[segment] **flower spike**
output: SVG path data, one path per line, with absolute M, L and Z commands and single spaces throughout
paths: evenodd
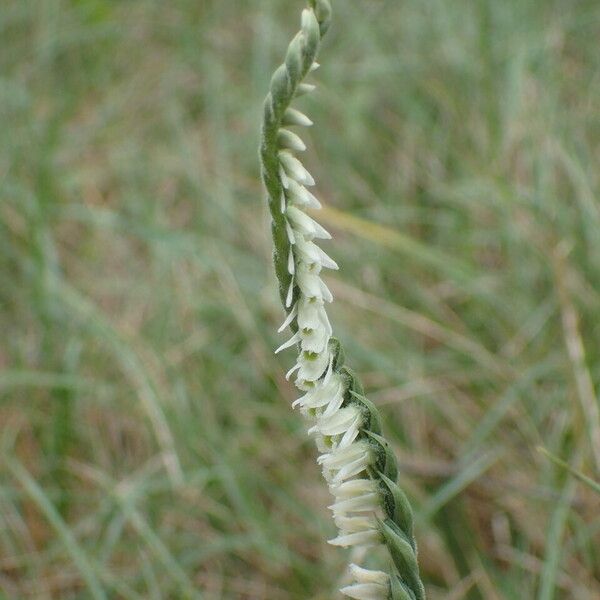
M 295 365 L 286 374 L 287 380 L 295 373 L 295 385 L 305 393 L 293 403 L 310 422 L 308 433 L 313 436 L 320 454 L 317 460 L 334 500 L 330 506 L 339 534 L 328 542 L 332 545 L 366 547 L 382 545 L 389 550 L 390 571 L 372 570 L 350 564 L 353 583 L 340 589 L 345 596 L 359 600 L 426 600 L 419 574 L 410 503 L 396 482 L 397 470 L 396 460 L 388 443 L 381 433 L 380 418 L 375 407 L 366 397 L 355 373 L 344 364 L 344 353 L 340 342 L 334 337 L 325 306 L 334 298 L 321 276 L 322 269 L 337 269 L 339 265 L 316 243 L 332 237 L 305 209 L 321 209 L 320 201 L 306 188 L 315 184 L 314 179 L 295 154 L 306 150 L 305 142 L 288 127 L 306 127 L 314 124 L 310 118 L 290 105 L 295 98 L 313 91 L 315 86 L 303 80 L 319 67 L 316 58 L 322 36 L 328 31 L 331 17 L 330 0 L 309 0 L 301 18 L 301 29 L 289 44 L 284 63 L 274 72 L 265 104 L 260 152 L 263 181 L 268 193 L 273 232 L 275 269 L 280 286 L 281 297 L 287 316 L 279 331 L 290 327 L 292 334 L 275 352 L 297 345 L 298 355 Z

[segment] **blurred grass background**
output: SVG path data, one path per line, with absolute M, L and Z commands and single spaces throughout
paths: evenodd
M 347 562 L 344 553 L 325 544 L 335 531 L 326 508 L 329 501 L 300 417 L 289 408 L 296 392 L 283 378 L 293 355 L 273 356 L 281 314 L 272 267 L 268 218 L 257 167 L 258 128 L 268 80 L 296 29 L 303 1 L 264 0 L 2 0 L 0 11 L 0 598 L 332 599 Z M 598 412 L 600 315 L 600 3 L 528 0 L 349 0 L 335 2 L 335 22 L 323 50 L 318 92 L 300 103 L 317 124 L 308 133 L 307 162 L 318 182 L 318 194 L 328 207 L 320 219 L 335 235 L 327 249 L 342 267 L 328 280 L 336 297 L 331 319 L 372 400 L 380 407 L 401 464 L 401 479 L 415 507 L 422 571 L 431 599 L 600 599 L 600 496 L 535 449 L 541 446 L 597 481 L 600 461 Z

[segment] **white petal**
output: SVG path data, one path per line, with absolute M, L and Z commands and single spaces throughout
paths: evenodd
M 283 350 L 288 348 L 292 346 L 297 343 L 300 339 L 300 334 L 297 332 L 287 341 L 281 345 L 275 350 L 275 354 L 277 354 Z
M 287 309 L 291 306 L 293 298 L 294 282 L 294 276 L 292 276 L 289 287 L 287 292 L 285 305 Z
M 279 168 L 279 174 L 282 185 L 284 189 L 288 189 L 289 185 L 289 179 L 282 165 L 280 163 Z
M 324 282 L 319 278 L 319 282 L 321 289 L 321 296 L 324 300 L 328 302 L 332 302 L 333 300 L 333 296 L 331 292 Z
M 287 237 L 291 245 L 294 245 L 296 242 L 296 238 L 293 230 L 286 218 L 285 224 Z
M 297 254 L 299 260 L 303 262 L 308 266 L 313 264 L 318 265 L 320 271 L 321 263 L 321 255 L 318 246 L 310 240 L 306 240 L 303 236 L 299 235 L 297 236 L 298 242 Z
M 368 531 L 360 532 L 339 536 L 327 542 L 332 545 L 346 547 L 354 545 L 374 545 L 380 542 L 380 533 L 376 530 L 370 530 Z
M 341 377 L 337 374 L 326 384 L 320 381 L 302 397 L 295 401 L 292 405 L 294 407 L 299 404 L 304 407 L 309 408 L 320 408 L 327 405 L 332 402 L 338 402 L 338 397 L 343 398 L 343 383 Z
M 329 418 L 333 413 L 338 411 L 343 403 L 344 399 L 344 387 L 341 383 L 335 395 L 331 396 L 326 408 L 322 416 L 324 418 Z
M 358 435 L 360 427 L 362 423 L 362 418 L 357 418 L 348 429 L 344 434 L 342 438 L 339 442 L 339 447 L 342 448 L 350 445 L 354 442 Z
M 328 446 L 328 442 L 326 442 L 324 437 L 319 435 L 315 435 L 315 441 L 317 449 L 319 452 L 323 452 L 327 450 Z
M 279 326 L 278 333 L 279 333 L 283 332 L 292 322 L 297 315 L 298 309 L 298 302 L 296 302 L 292 308 L 284 321 L 280 327 Z
M 358 459 L 370 455 L 370 449 L 367 443 L 359 441 L 343 449 L 335 449 L 325 454 L 320 455 L 317 460 L 318 464 L 322 464 L 330 469 L 340 469 L 344 466 L 353 462 Z
M 295 270 L 295 266 L 294 255 L 292 251 L 293 250 L 290 250 L 288 256 L 288 272 L 292 275 L 294 274 Z
M 289 380 L 290 376 L 297 370 L 301 367 L 300 366 L 297 362 L 286 374 L 285 376 L 286 380 Z
M 337 435 L 346 431 L 352 424 L 355 421 L 361 417 L 360 413 L 357 408 L 353 406 L 342 408 L 328 418 L 320 419 L 317 425 L 318 431 L 324 435 Z
M 333 482 L 340 482 L 354 477 L 363 471 L 372 464 L 372 456 L 369 454 L 358 458 L 352 462 L 345 465 L 334 475 Z

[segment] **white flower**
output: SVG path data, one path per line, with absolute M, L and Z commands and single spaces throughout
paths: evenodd
M 336 262 L 330 257 L 317 245 L 304 237 L 299 236 L 295 236 L 297 243 L 295 250 L 295 254 L 298 260 L 303 262 L 309 265 L 316 264 L 320 267 L 324 267 L 335 270 L 339 268 Z M 323 232 L 327 233 L 324 229 Z M 309 219 L 306 214 L 305 216 Z
M 323 301 L 331 302 L 333 297 L 329 289 L 319 276 L 317 269 L 312 268 L 303 263 L 297 264 L 296 279 L 302 295 L 310 298 L 314 298 L 318 301 Z
M 352 443 L 345 447 L 340 444 L 331 452 L 320 457 L 323 466 L 326 479 L 332 483 L 341 483 L 354 477 L 362 472 L 373 463 L 373 454 L 366 444 L 359 442 L 357 443 Z
M 298 321 L 298 327 L 302 329 L 306 328 L 311 329 L 316 329 L 323 325 L 331 336 L 332 328 L 327 315 L 322 299 L 315 297 L 301 297 L 297 305 Z
M 326 407 L 323 413 L 323 417 L 328 417 L 340 408 L 344 399 L 344 388 L 342 378 L 337 374 L 333 374 L 327 382 L 323 381 L 309 391 L 303 396 L 294 402 L 293 406 L 299 403 L 302 407 L 311 408 L 319 408 Z
M 390 589 L 389 575 L 382 571 L 365 569 L 351 563 L 350 570 L 355 582 L 354 584 L 343 588 L 340 591 L 347 596 L 359 600 L 388 600 Z
M 378 493 L 375 492 L 337 502 L 336 502 L 328 507 L 333 511 L 334 515 L 341 515 L 352 512 L 364 512 L 369 511 L 374 512 L 378 510 L 380 506 L 380 497 Z
M 318 457 L 317 462 L 330 470 L 339 470 L 360 458 L 371 456 L 371 451 L 369 445 L 363 441 L 358 441 L 346 447 L 337 447 L 331 451 Z
M 373 517 L 367 516 L 353 516 L 335 515 L 334 520 L 342 535 L 368 531 L 376 529 L 377 525 Z
M 301 339 L 301 348 L 306 351 L 319 353 L 324 351 L 329 343 L 330 335 L 324 327 L 320 327 L 316 329 L 304 328 L 298 331 Z
M 355 564 L 350 564 L 349 568 L 354 579 L 358 583 L 377 583 L 384 586 L 389 585 L 389 575 L 382 571 L 365 569 Z
M 297 364 L 299 365 L 298 376 L 299 379 L 304 380 L 314 381 L 318 380 L 327 368 L 330 358 L 330 354 L 328 350 L 318 353 L 314 352 L 302 351 L 297 360 Z
M 297 89 L 295 96 L 299 97 L 308 93 L 310 93 L 316 89 L 316 86 L 311 84 L 305 83 L 299 83 Z
M 348 499 L 365 494 L 372 493 L 377 491 L 377 485 L 373 480 L 367 479 L 354 479 L 340 483 L 335 483 L 329 486 L 330 492 L 334 495 L 337 500 L 343 500 Z
M 375 583 L 358 583 L 340 589 L 341 593 L 356 600 L 388 600 L 389 596 L 389 585 L 382 585 Z
M 293 151 L 297 151 L 302 152 L 306 150 L 306 146 L 301 138 L 295 133 L 289 130 L 282 128 L 280 128 L 277 135 L 279 146 L 283 148 L 287 148 Z
M 322 208 L 321 204 L 316 197 L 303 186 L 293 180 L 289 180 L 288 192 L 289 200 L 294 204 L 298 206 L 306 206 L 312 208 L 318 209 Z
M 349 406 L 340 409 L 330 416 L 325 418 L 320 419 L 310 432 L 317 431 L 323 435 L 331 436 L 344 434 L 358 422 L 362 421 L 362 416 L 359 410 L 354 406 Z
M 314 179 L 300 161 L 287 150 L 281 150 L 278 154 L 281 165 L 288 178 L 293 179 L 299 183 L 310 186 L 314 185 L 315 183 Z
M 282 121 L 282 125 L 287 126 L 291 126 L 295 125 L 302 126 L 312 126 L 313 124 L 312 120 L 304 114 L 294 108 L 288 107 L 285 111 Z
M 289 205 L 286 212 L 294 230 L 311 239 L 315 238 L 326 239 L 331 239 L 331 235 L 324 228 L 308 215 L 294 205 Z
M 275 350 L 275 354 L 298 343 L 301 343 L 301 350 L 313 353 L 322 353 L 327 347 L 332 332 L 331 327 L 325 311 L 321 303 L 320 310 L 313 311 L 312 315 L 315 317 L 308 324 L 307 319 L 302 319 L 304 326 L 299 328 L 297 332 L 287 341 L 280 346 Z M 287 318 L 279 329 L 279 332 L 283 331 L 293 320 L 296 317 L 298 309 L 298 302 L 292 308 Z

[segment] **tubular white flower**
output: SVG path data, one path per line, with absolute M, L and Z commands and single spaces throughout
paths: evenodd
M 332 402 L 340 402 L 340 406 L 343 399 L 343 384 L 339 375 L 334 374 L 326 385 L 321 381 L 316 385 L 311 388 L 301 397 L 292 404 L 293 409 L 299 405 L 304 408 L 320 408 L 327 405 Z
M 333 483 L 340 483 L 356 476 L 363 472 L 366 468 L 372 464 L 373 458 L 371 452 L 367 451 L 358 454 L 352 461 L 344 463 L 342 466 L 336 469 L 329 469 L 329 471 L 337 471 L 332 473 L 330 477 L 326 477 Z
M 314 296 L 310 297 L 303 296 L 299 300 L 297 308 L 298 314 L 297 324 L 299 328 L 315 329 L 324 325 L 331 336 L 332 330 L 324 305 L 323 299 Z
M 330 492 L 334 495 L 336 499 L 341 501 L 365 494 L 377 492 L 377 485 L 373 480 L 367 479 L 354 479 L 340 483 L 336 483 L 329 486 Z
M 320 353 L 324 351 L 328 344 L 330 337 L 330 335 L 325 328 L 322 327 L 314 329 L 305 328 L 299 331 L 299 336 L 301 339 L 301 348 L 305 351 Z
M 314 12 L 306 8 L 302 10 L 301 17 L 301 29 L 306 35 L 310 27 L 313 23 L 314 18 L 315 20 Z
M 298 240 L 295 250 L 295 254 L 299 260 L 308 265 L 316 264 L 320 267 L 325 267 L 330 269 L 337 270 L 338 266 L 336 262 L 323 251 L 318 245 L 302 236 L 297 236 Z
M 329 289 L 319 276 L 317 269 L 310 267 L 301 262 L 297 264 L 296 275 L 297 283 L 303 296 L 314 298 L 321 301 L 331 302 L 333 297 Z
M 336 448 L 329 452 L 318 457 L 317 463 L 331 470 L 339 470 L 358 459 L 371 456 L 371 452 L 368 444 L 363 441 L 358 441 L 344 448 Z M 342 413 L 339 410 L 337 414 Z
M 306 146 L 301 138 L 295 133 L 287 129 L 281 128 L 278 133 L 277 139 L 280 147 L 289 149 L 293 151 L 301 151 L 301 152 L 306 150 Z
M 389 575 L 382 571 L 364 569 L 352 563 L 349 568 L 355 582 L 354 584 L 343 588 L 340 591 L 347 596 L 359 600 L 388 600 L 390 591 L 390 582 Z
M 295 205 L 300 206 L 304 206 L 316 209 L 321 209 L 322 206 L 318 199 L 308 190 L 306 188 L 295 181 L 291 180 L 288 187 L 288 199 Z
M 388 600 L 389 596 L 389 584 L 383 585 L 376 583 L 358 583 L 340 589 L 340 592 L 345 595 L 356 600 Z
M 302 380 L 317 381 L 326 369 L 328 365 L 330 357 L 328 350 L 318 353 L 314 352 L 302 351 L 299 356 L 297 362 L 299 366 L 298 374 L 298 378 Z
M 315 182 L 312 176 L 298 159 L 288 150 L 283 150 L 279 152 L 279 159 L 285 173 L 289 178 L 293 179 L 302 184 L 311 186 L 315 184 Z
M 312 120 L 305 115 L 299 111 L 291 107 L 286 109 L 282 121 L 282 126 L 312 126 L 313 124 Z
M 365 569 L 353 563 L 349 565 L 351 573 L 357 583 L 376 583 L 383 586 L 389 585 L 389 575 L 382 571 Z
M 333 436 L 343 434 L 358 421 L 362 418 L 360 411 L 354 406 L 349 406 L 338 409 L 339 410 L 329 417 L 320 419 L 316 425 L 312 428 L 310 432 L 317 431 L 323 435 Z
M 316 86 L 306 83 L 300 83 L 297 88 L 295 96 L 298 97 L 310 93 L 316 89 Z
M 376 523 L 373 517 L 365 516 L 353 516 L 335 515 L 334 520 L 339 529 L 341 534 L 350 534 L 362 532 L 365 532 L 376 529 Z
M 331 239 L 331 235 L 320 225 L 313 219 L 294 205 L 290 205 L 287 209 L 287 215 L 294 229 L 305 236 L 309 239 L 317 238 L 322 239 Z
M 328 507 L 336 515 L 343 515 L 350 512 L 366 512 L 364 511 L 376 512 L 380 505 L 380 498 L 378 493 L 370 493 L 362 496 L 358 496 L 354 498 L 334 503 Z

